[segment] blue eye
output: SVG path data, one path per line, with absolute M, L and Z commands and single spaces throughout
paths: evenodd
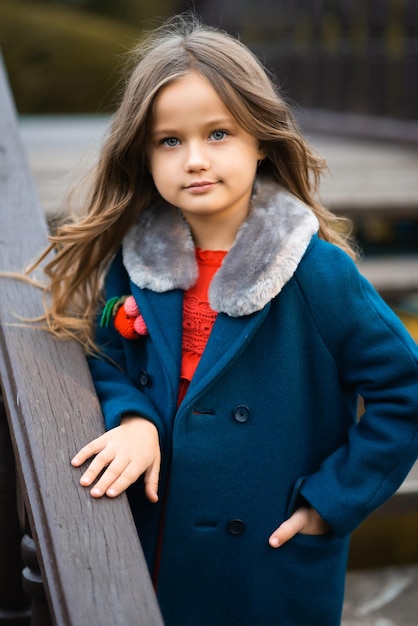
M 213 131 L 210 136 L 214 141 L 219 141 L 223 139 L 227 136 L 228 133 L 226 131 L 220 130 L 215 130 L 217 131 Z
M 179 144 L 179 140 L 177 138 L 173 137 L 169 137 L 164 139 L 161 141 L 161 144 L 166 146 L 169 147 L 174 147 L 178 145 Z

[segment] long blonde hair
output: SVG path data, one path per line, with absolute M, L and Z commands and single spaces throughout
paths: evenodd
M 280 94 L 273 80 L 250 50 L 238 40 L 219 30 L 204 26 L 193 16 L 178 16 L 154 31 L 133 53 L 134 65 L 98 160 L 84 217 L 75 222 L 63 224 L 50 239 L 50 245 L 32 267 L 37 267 L 51 252 L 55 253 L 44 268 L 47 278 L 44 322 L 48 329 L 58 337 L 74 337 L 82 343 L 88 352 L 94 350 L 94 323 L 100 301 L 105 271 L 120 245 L 125 234 L 141 212 L 158 194 L 147 166 L 146 151 L 152 108 L 157 95 L 163 87 L 196 70 L 209 81 L 237 122 L 249 133 L 258 139 L 266 157 L 260 167 L 260 173 L 268 174 L 286 189 L 306 203 L 318 217 L 320 225 L 319 236 L 335 244 L 355 256 L 349 242 L 346 222 L 326 210 L 316 199 L 320 175 L 325 167 L 323 159 L 316 155 L 297 127 L 289 106 Z

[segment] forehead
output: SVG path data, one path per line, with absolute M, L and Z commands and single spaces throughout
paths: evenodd
M 207 79 L 196 72 L 192 72 L 161 89 L 154 102 L 152 112 L 152 125 L 154 131 L 168 124 L 186 124 L 215 117 L 232 119 L 232 116 L 216 91 Z

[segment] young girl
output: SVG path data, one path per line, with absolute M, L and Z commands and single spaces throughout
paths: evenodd
M 181 17 L 150 36 L 133 71 L 100 158 L 86 217 L 77 224 L 62 226 L 50 245 L 57 252 L 47 266 L 51 303 L 45 314 L 51 331 L 60 336 L 76 336 L 87 350 L 92 374 L 103 410 L 107 432 L 81 449 L 71 462 L 77 467 L 88 461 L 80 483 L 95 497 L 115 497 L 127 488 L 138 531 L 167 626 L 335 626 L 340 623 L 349 535 L 358 524 L 397 489 L 418 456 L 418 350 L 405 329 L 357 269 L 340 221 L 318 204 L 314 194 L 323 165 L 296 128 L 290 112 L 268 75 L 248 49 L 230 36 Z M 359 394 L 367 407 L 359 422 L 356 418 Z

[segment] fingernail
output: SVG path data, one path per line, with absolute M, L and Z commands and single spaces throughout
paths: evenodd
M 79 463 L 79 459 L 76 455 L 71 461 L 71 464 L 75 464 L 74 465 Z
M 269 539 L 269 543 L 271 547 L 276 548 L 280 545 L 279 539 L 277 537 L 273 537 Z
M 96 487 L 91 490 L 91 495 L 94 496 L 101 496 L 102 494 L 102 492 L 100 488 Z
M 109 488 L 106 493 L 109 497 L 112 497 L 116 496 L 116 492 L 115 489 L 111 488 Z

